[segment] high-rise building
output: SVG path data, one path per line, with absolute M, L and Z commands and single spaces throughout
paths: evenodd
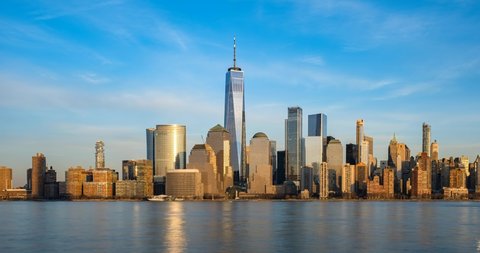
M 36 156 L 32 156 L 32 190 L 31 194 L 33 199 L 43 198 L 44 196 L 44 187 L 46 168 L 46 160 L 45 156 L 41 153 L 37 153 Z
M 148 197 L 153 195 L 153 174 L 152 161 L 148 160 L 123 160 L 122 163 L 122 179 L 125 181 L 134 181 L 130 183 L 137 192 L 135 194 L 126 192 L 124 197 L 132 196 L 135 197 Z
M 438 146 L 437 140 L 433 140 L 435 141 L 431 144 L 431 151 L 430 149 L 432 161 L 435 161 L 439 160 L 439 144 Z
M 46 170 L 45 176 L 44 187 L 44 197 L 47 199 L 58 199 L 59 197 L 59 185 L 57 181 L 57 176 L 56 171 L 52 168 L 54 167 L 50 166 L 50 170 Z
M 0 192 L 5 190 L 8 189 L 12 189 L 12 169 L 4 166 L 0 166 Z
M 73 199 L 77 198 L 81 198 L 83 194 L 83 182 L 87 182 L 87 174 L 86 170 L 81 167 L 71 167 L 65 172 L 66 188 L 66 194 L 68 198 L 72 198 Z
M 356 162 L 360 163 L 361 162 L 365 163 L 369 162 L 367 161 L 362 160 L 362 143 L 364 140 L 364 123 L 363 119 L 360 119 L 356 121 L 356 137 L 357 153 L 357 157 L 358 161 Z
M 346 163 L 352 164 L 352 165 L 357 163 L 357 154 L 358 156 L 357 146 L 356 144 L 348 143 L 350 144 L 346 144 Z
M 154 146 L 155 168 L 154 175 L 160 177 L 165 177 L 167 171 L 177 169 L 185 169 L 186 165 L 186 127 L 183 125 L 172 124 L 174 125 L 156 125 Z
M 236 43 L 234 37 L 234 48 L 233 67 L 228 68 L 226 75 L 225 92 L 224 126 L 230 134 L 230 141 L 231 145 L 230 154 L 231 164 L 234 172 L 235 182 L 238 183 L 243 183 L 246 176 L 246 158 L 245 156 L 246 152 L 245 113 L 244 78 L 244 73 L 241 68 L 236 65 Z
M 319 194 L 319 198 L 326 199 L 324 198 L 328 198 L 329 194 L 329 179 L 328 164 L 324 162 L 322 162 L 320 166 L 319 179 L 319 188 L 320 186 Z
M 402 179 L 402 172 L 404 161 L 408 161 L 410 158 L 410 151 L 407 145 L 403 143 L 399 143 L 396 138 L 395 133 L 390 143 L 388 149 L 388 163 L 387 165 L 391 168 L 395 170 L 397 179 Z
M 412 197 L 421 198 L 431 198 L 431 160 L 426 152 L 422 152 L 420 157 L 418 158 L 417 165 L 413 170 L 412 173 L 411 185 L 412 189 L 411 193 Z
M 304 140 L 304 164 L 313 168 L 313 164 L 316 163 L 320 166 L 320 163 L 326 160 L 326 154 L 324 147 L 326 146 L 327 130 L 327 115 L 320 113 L 316 114 L 310 115 L 308 117 L 308 136 Z
M 275 184 L 280 185 L 284 183 L 286 174 L 285 165 L 286 167 L 286 152 L 284 151 L 277 151 L 277 168 L 275 176 Z
M 221 191 L 225 192 L 227 188 L 233 185 L 233 171 L 231 166 L 230 153 L 230 135 L 226 129 L 218 124 L 211 128 L 207 134 L 206 143 L 210 145 L 214 151 L 216 156 L 217 166 L 217 171 L 220 182 Z
M 332 183 L 334 182 L 334 185 L 330 185 L 331 189 L 339 193 L 341 192 L 341 180 L 340 176 L 342 175 L 343 159 L 343 147 L 340 141 L 341 140 L 333 139 L 328 142 L 326 150 L 326 161 L 328 165 L 329 173 L 331 175 L 330 178 L 333 178 Z
M 97 141 L 95 145 L 95 151 L 96 149 L 95 156 L 95 167 L 96 169 L 105 168 L 105 161 L 104 146 L 104 142 L 102 141 Z
M 355 187 L 356 181 L 356 177 L 355 179 L 356 173 L 356 169 L 355 165 L 351 165 L 348 163 L 343 165 L 342 170 L 342 196 L 345 198 L 349 198 L 354 196 L 356 191 Z
M 426 123 L 423 123 L 422 127 L 423 131 L 422 146 L 422 152 L 426 153 L 429 156 L 431 156 L 430 150 L 430 146 L 431 142 L 430 143 L 431 135 L 431 126 Z
M 369 180 L 368 171 L 369 171 L 365 163 L 359 162 L 356 166 L 355 170 L 356 174 L 355 177 L 356 181 L 355 186 L 356 184 L 356 192 L 357 196 L 362 197 L 366 196 L 367 190 L 367 181 Z
M 274 175 L 276 174 L 277 168 L 277 154 L 276 141 L 272 140 L 270 140 L 270 153 L 271 157 L 272 173 L 272 184 L 275 184 L 275 179 Z
M 146 131 L 146 159 L 152 161 L 152 165 L 154 169 L 155 167 L 154 163 L 155 161 L 155 128 L 147 128 Z
M 201 174 L 201 179 L 203 186 L 204 194 L 211 197 L 224 192 L 219 192 L 219 184 L 217 168 L 217 163 L 215 153 L 213 149 L 210 145 L 206 144 L 196 144 L 192 149 L 190 153 L 187 169 L 197 169 Z
M 272 193 L 272 176 L 271 155 L 270 142 L 266 134 L 261 132 L 257 132 L 253 137 L 250 142 L 248 156 L 248 164 L 247 166 L 249 174 L 248 177 L 248 185 L 247 192 L 257 194 L 267 194 Z
M 288 117 L 285 122 L 285 132 L 286 154 L 286 179 L 292 181 L 299 181 L 300 177 L 300 169 L 303 164 L 302 157 L 302 109 L 299 107 L 288 107 Z

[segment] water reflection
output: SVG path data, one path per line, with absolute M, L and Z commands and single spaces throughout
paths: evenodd
M 184 228 L 185 219 L 184 214 L 184 208 L 183 203 L 177 202 L 168 203 L 168 207 L 165 214 L 166 216 L 166 228 L 164 229 L 165 237 L 165 243 L 167 252 L 178 253 L 184 252 L 186 248 L 186 238 Z

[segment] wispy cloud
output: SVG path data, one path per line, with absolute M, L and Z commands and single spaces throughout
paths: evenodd
M 78 75 L 81 79 L 89 83 L 94 84 L 101 84 L 110 82 L 110 79 L 105 77 L 100 76 L 97 74 L 90 72 L 86 72 L 88 73 L 83 73 Z

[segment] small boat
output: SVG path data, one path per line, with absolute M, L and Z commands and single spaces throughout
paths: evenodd
M 168 200 L 169 196 L 167 195 L 155 195 L 151 198 L 148 198 L 148 201 L 164 201 Z

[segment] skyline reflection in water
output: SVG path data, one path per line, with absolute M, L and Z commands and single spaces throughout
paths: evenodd
M 113 252 L 319 252 L 418 252 L 430 251 L 441 252 L 480 252 L 480 202 L 453 202 L 433 201 L 419 202 L 397 201 L 384 202 L 364 201 L 279 201 L 183 202 L 113 202 L 0 202 L 0 223 L 1 252 Z

